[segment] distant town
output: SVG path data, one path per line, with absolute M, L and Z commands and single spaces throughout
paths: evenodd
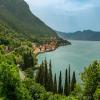
M 51 37 L 50 42 L 46 43 L 42 45 L 37 46 L 36 44 L 33 44 L 34 53 L 36 54 L 46 52 L 52 51 L 56 49 L 57 45 L 57 41 L 56 37 Z

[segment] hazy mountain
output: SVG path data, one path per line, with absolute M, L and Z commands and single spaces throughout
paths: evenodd
M 70 33 L 58 32 L 59 35 L 64 38 L 74 40 L 87 40 L 96 41 L 100 41 L 100 32 L 98 32 L 90 30 L 86 30 L 82 31 L 78 31 L 73 33 Z
M 50 28 L 38 18 L 34 15 L 31 12 L 27 3 L 23 0 L 0 0 L 0 24 L 6 26 L 19 33 L 20 33 L 19 36 L 21 35 L 22 37 L 22 35 L 31 39 L 31 40 L 35 38 L 36 39 L 38 35 L 39 40 L 42 39 L 46 39 L 50 37 L 51 36 L 57 36 L 56 32 L 54 31 Z

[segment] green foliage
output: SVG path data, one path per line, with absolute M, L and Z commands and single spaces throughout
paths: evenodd
M 9 26 L 10 29 L 15 31 L 19 33 L 20 34 L 16 34 L 16 37 L 26 39 L 33 41 L 36 39 L 36 37 L 41 37 L 39 39 L 37 38 L 37 40 L 39 41 L 40 39 L 42 42 L 44 37 L 44 40 L 48 40 L 49 38 L 49 37 L 53 36 L 57 36 L 55 31 L 54 31 L 42 22 L 42 21 L 32 14 L 29 8 L 29 7 L 24 0 L 6 0 L 6 3 L 4 0 L 0 0 L 0 23 L 2 23 L 4 25 Z
M 31 51 L 30 52 L 24 53 L 23 57 L 24 61 L 24 68 L 33 67 L 34 67 L 34 59 L 32 54 Z
M 96 61 L 94 63 L 89 66 L 90 67 L 85 68 L 85 71 L 81 74 L 83 75 L 81 75 L 84 86 L 84 94 L 87 98 L 91 98 L 91 100 L 94 100 L 93 96 L 100 82 L 100 63 Z
M 4 45 L 0 45 L 0 53 L 4 54 L 5 53 L 5 49 L 4 51 L 5 47 Z
M 37 84 L 31 79 L 25 79 L 25 81 L 24 81 L 26 85 L 26 86 L 28 89 L 32 97 L 33 98 L 35 99 L 33 100 L 35 100 L 39 99 L 41 94 L 44 92 L 45 94 L 45 89 L 38 84 Z
M 61 94 L 63 93 L 62 82 L 62 75 L 60 70 L 59 80 L 58 89 L 58 93 Z
M 49 89 L 46 90 L 53 92 L 53 81 L 52 77 L 53 79 L 52 72 L 52 67 L 51 60 L 50 60 L 48 73 L 48 82 L 47 86 L 48 84 L 47 88 Z
M 57 92 L 57 84 L 56 73 L 54 77 L 53 89 L 53 93 L 56 94 Z
M 60 71 L 59 82 L 58 92 L 57 89 L 57 84 L 56 73 L 54 77 L 54 81 L 53 83 L 52 69 L 51 60 L 49 64 L 47 62 L 45 58 L 45 60 L 40 66 L 37 77 L 37 84 L 34 80 L 34 68 L 37 61 L 35 58 L 35 54 L 34 56 L 32 48 L 32 43 L 27 40 L 23 40 L 28 37 L 25 37 L 26 34 L 23 34 L 21 33 L 19 37 L 18 37 L 18 33 L 17 33 L 10 28 L 5 25 L 1 25 L 0 23 L 0 100 L 14 100 L 12 99 L 19 100 L 79 100 L 89 100 L 87 99 L 95 100 L 99 100 L 100 98 L 100 63 L 96 61 L 88 67 L 84 69 L 86 70 L 82 73 L 83 88 L 84 90 L 81 89 L 80 85 L 77 85 L 76 82 L 75 72 L 73 72 L 73 76 L 71 81 L 70 74 L 70 67 L 69 65 L 68 74 L 66 69 L 65 81 L 64 90 L 64 94 L 68 96 L 67 97 L 63 95 L 62 96 L 63 91 L 62 82 L 62 76 Z M 25 78 L 23 81 L 19 73 L 20 66 L 22 69 L 23 65 L 25 65 Z M 43 38 L 38 41 L 38 39 L 36 39 L 37 42 L 40 43 L 46 41 L 47 38 L 44 39 L 44 41 L 42 41 Z M 4 0 L 1 0 L 0 2 L 4 2 Z M 55 93 L 59 92 L 61 95 Z M 58 43 L 63 40 L 57 40 L 59 41 Z M 52 92 L 47 92 L 47 91 L 51 91 Z M 15 2 L 14 0 L 13 4 Z M 20 37 L 21 35 L 23 36 L 21 37 Z M 30 39 L 30 38 L 31 37 L 27 38 Z M 33 40 L 34 42 L 35 40 L 35 39 Z M 14 38 L 13 40 L 11 39 Z
M 100 100 L 100 87 L 97 87 L 97 88 L 94 94 L 94 100 Z
M 22 82 L 20 80 L 19 71 L 17 67 L 15 66 L 17 65 L 6 63 L 8 62 L 2 62 L 0 65 L 0 88 L 1 92 L 0 90 L 0 96 L 5 97 L 6 100 L 13 100 L 13 99 L 17 100 L 21 99 L 19 100 L 31 100 L 31 97 L 28 92 L 27 87 L 26 89 L 23 83 L 22 85 Z
M 70 96 L 74 96 L 78 99 L 80 100 L 83 99 L 83 93 L 82 88 L 80 84 L 76 84 L 74 88 L 74 91 L 71 92 Z
M 73 73 L 71 84 L 71 91 L 75 91 L 74 90 L 76 84 L 76 81 L 75 70 Z
M 64 89 L 64 93 L 67 97 L 68 95 L 68 79 L 67 70 L 66 68 L 65 77 L 65 82 Z
M 47 91 L 48 89 L 48 67 L 47 62 L 45 57 L 44 63 L 45 67 L 44 65 L 44 86 L 46 89 Z
M 71 85 L 70 72 L 70 66 L 69 64 L 68 73 L 68 94 L 70 94 L 71 89 Z

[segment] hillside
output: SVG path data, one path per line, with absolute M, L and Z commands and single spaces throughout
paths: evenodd
M 20 34 L 16 34 L 19 36 L 17 37 L 23 37 L 27 39 L 27 38 L 31 40 L 33 40 L 33 39 L 37 41 L 38 40 L 44 40 L 50 38 L 52 36 L 56 36 L 57 38 L 57 34 L 50 28 L 38 18 L 34 15 L 31 12 L 27 3 L 23 0 L 0 0 L 0 24 L 3 25 L 7 26 L 8 27 L 18 33 Z M 38 38 L 36 39 L 36 38 L 38 35 Z
M 85 40 L 96 41 L 100 41 L 100 32 L 98 32 L 90 30 L 86 30 L 82 31 L 78 31 L 73 33 L 68 33 L 58 32 L 59 35 L 67 39 L 76 40 Z

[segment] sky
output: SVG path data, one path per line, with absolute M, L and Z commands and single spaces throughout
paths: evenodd
M 72 32 L 85 30 L 90 29 L 96 31 L 100 31 L 100 0 L 24 0 L 28 3 L 31 10 L 34 15 L 35 15 L 43 21 L 49 26 L 55 30 L 65 32 Z

